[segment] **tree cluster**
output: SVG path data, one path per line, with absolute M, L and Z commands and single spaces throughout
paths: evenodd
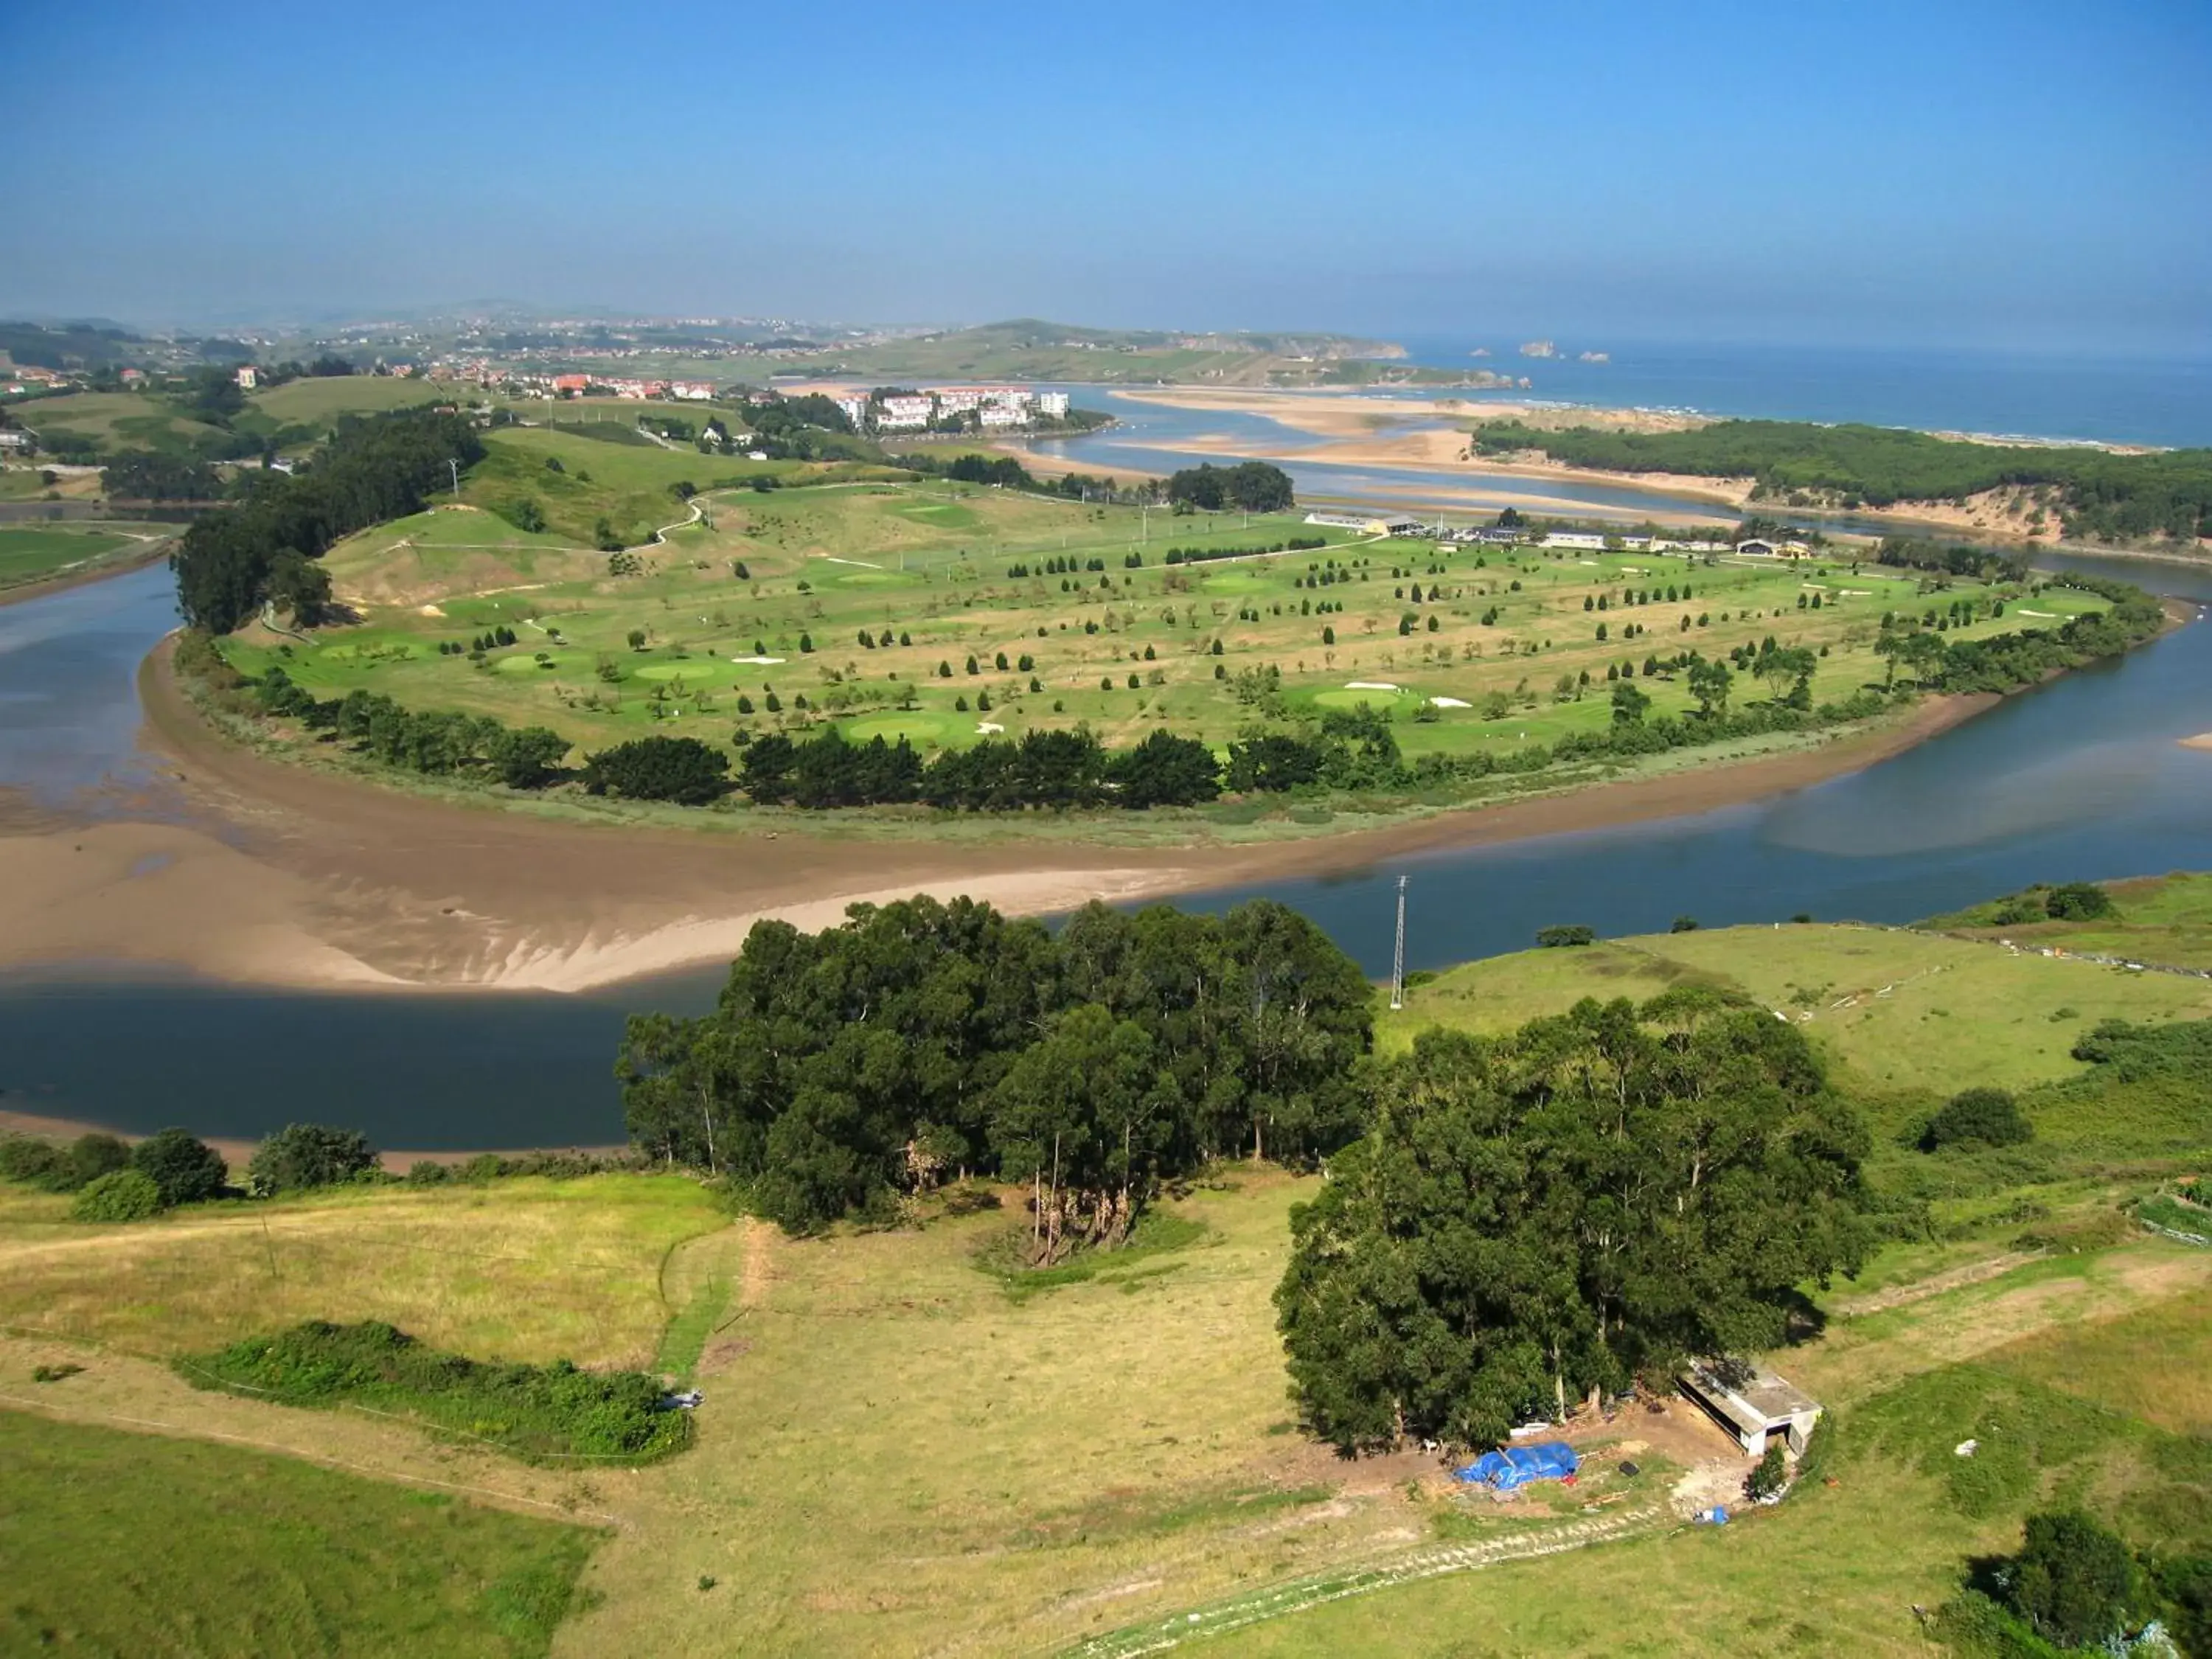
M 1163 562 L 1170 565 L 1244 557 L 1288 551 L 1310 550 L 1328 546 L 1327 539 L 1320 537 L 1293 537 L 1271 544 L 1243 546 L 1213 546 L 1169 547 Z
M 1789 1331 L 1802 1283 L 1856 1270 L 1869 1246 L 1860 1168 L 1868 1137 L 1802 1033 L 1764 1011 L 1703 990 L 1681 990 L 1643 1005 L 1583 1003 L 1497 1040 L 1431 1030 L 1407 1056 L 1373 1068 L 1366 1133 L 1329 1161 L 1329 1180 L 1315 1200 L 1292 1209 L 1293 1255 L 1275 1297 L 1294 1388 L 1308 1426 L 1347 1453 L 1426 1435 L 1467 1446 L 1496 1442 L 1530 1413 L 1561 1414 L 1569 1398 L 1645 1379 L 1664 1387 L 1684 1359 L 1773 1347 Z
M 180 609 L 191 627 L 225 634 L 252 617 L 264 600 L 275 599 L 311 622 L 328 601 L 329 577 L 315 562 L 336 540 L 368 526 L 422 510 L 428 490 L 448 474 L 449 461 L 471 465 L 484 454 L 475 429 L 460 416 L 419 410 L 371 418 L 347 417 L 317 459 L 295 474 L 258 474 L 244 500 L 201 518 L 185 532 L 173 560 Z
M 2062 513 L 2069 535 L 2120 540 L 2160 535 L 2184 539 L 2212 534 L 2212 448 L 2125 455 L 2080 447 L 2034 447 L 1956 442 L 1917 432 L 1863 425 L 1736 419 L 1669 433 L 1632 433 L 1582 428 L 1548 432 L 1511 420 L 1486 422 L 1476 430 L 1474 447 L 1486 455 L 1536 449 L 1568 464 L 1607 470 L 1753 477 L 1761 495 L 1814 492 L 1838 496 L 1844 505 L 1890 506 L 1899 501 L 1957 501 L 2000 487 L 2047 489 Z
M 779 732 L 754 738 L 744 748 L 738 783 L 756 802 L 821 808 L 918 802 L 946 810 L 1011 811 L 1117 805 L 1132 809 L 1201 804 L 1220 793 L 1219 765 L 1206 744 L 1157 729 L 1132 749 L 1110 753 L 1087 728 L 1030 731 L 1018 739 L 989 736 L 969 747 L 944 750 L 927 764 L 904 738 L 854 744 L 833 724 L 812 738 L 795 740 Z
M 104 464 L 103 491 L 110 499 L 159 501 L 219 500 L 224 487 L 211 466 L 201 460 L 150 452 L 133 452 L 116 456 Z
M 559 764 L 570 748 L 568 739 L 546 727 L 509 728 L 493 717 L 449 711 L 408 709 L 385 695 L 356 689 L 342 699 L 318 701 L 280 665 L 274 665 L 253 685 L 255 700 L 269 714 L 300 718 L 313 729 L 324 730 L 381 764 L 426 775 L 485 775 L 516 789 L 541 789 L 562 775 Z
M 778 921 L 754 927 L 714 1012 L 695 1021 L 652 1014 L 631 1018 L 617 1065 L 632 1140 L 643 1152 L 734 1177 L 763 1213 L 793 1230 L 811 1230 L 969 1174 L 1030 1186 L 1033 1253 L 1048 1261 L 1080 1243 L 1121 1239 L 1159 1182 L 1240 1151 L 1304 1164 L 1339 1146 L 1353 1127 L 1351 1074 L 1370 1042 L 1371 992 L 1356 966 L 1311 923 L 1280 904 L 1260 900 L 1211 917 L 1155 907 L 1131 915 L 1092 904 L 1054 935 L 1037 922 L 1008 921 L 985 904 L 917 898 L 882 907 L 854 905 L 847 923 L 811 936 Z
M 1295 490 L 1290 477 L 1281 467 L 1262 461 L 1244 461 L 1223 468 L 1206 463 L 1173 473 L 1168 481 L 1167 494 L 1170 502 L 1202 511 L 1278 512 L 1289 509 L 1295 502 Z

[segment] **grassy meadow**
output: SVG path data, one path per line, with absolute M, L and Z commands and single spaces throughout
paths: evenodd
M 151 544 L 175 534 L 175 527 L 154 525 L 120 525 L 104 521 L 94 524 L 58 522 L 25 525 L 0 525 L 0 589 L 116 563 L 143 554 Z
M 653 1364 L 667 1323 L 689 1296 L 665 1280 L 664 1267 L 684 1243 L 722 1227 L 727 1216 L 695 1182 L 610 1176 L 583 1181 L 517 1180 L 482 1186 L 334 1191 L 271 1203 L 202 1205 L 148 1224 L 95 1228 L 68 1220 L 69 1198 L 0 1184 L 0 1328 L 16 1334 L 90 1342 L 165 1359 L 313 1318 L 383 1319 L 437 1346 L 478 1358 L 641 1367 Z
M 1917 579 L 1847 563 L 1694 562 L 1673 556 L 1460 550 L 1306 527 L 1298 517 L 1175 516 L 951 484 L 896 483 L 850 476 L 758 493 L 746 477 L 772 467 L 534 428 L 489 434 L 490 457 L 464 481 L 461 501 L 356 536 L 327 556 L 335 590 L 362 620 L 295 641 L 249 626 L 224 649 L 249 674 L 278 663 L 319 696 L 368 688 L 417 708 L 452 708 L 553 728 L 588 750 L 652 730 L 725 744 L 741 724 L 756 733 L 835 718 L 851 738 L 905 737 L 927 751 L 971 742 L 989 726 L 1011 734 L 1086 722 L 1117 747 L 1163 726 L 1221 747 L 1255 720 L 1366 705 L 1389 714 L 1406 755 L 1511 750 L 1610 722 L 1607 670 L 1632 674 L 1662 713 L 1690 708 L 1686 686 L 1643 665 L 1692 645 L 1709 657 L 1767 638 L 1822 651 L 1813 696 L 1832 700 L 1885 677 L 1871 648 L 1883 612 L 1926 608 Z M 2073 590 L 2010 591 L 2006 617 L 1959 629 L 1970 637 L 2055 622 L 2104 602 Z M 670 524 L 664 543 L 635 551 L 635 574 L 613 574 L 585 526 L 619 516 L 635 535 Z M 1317 532 L 1331 544 L 1317 551 L 1168 567 L 1169 547 L 1247 548 Z M 520 641 L 475 659 L 440 652 L 502 624 Z M 518 532 L 507 517 L 526 495 L 546 519 L 543 532 Z M 669 490 L 678 481 L 699 487 L 696 522 Z M 1746 702 L 1775 690 L 1739 676 L 1734 697 Z M 1271 697 L 1249 670 L 1280 674 Z M 1992 597 L 1967 583 L 1942 599 Z
M 0 1603 L 0 1651 L 131 1656 L 382 1656 L 402 1653 L 507 1659 L 544 1655 L 574 1600 L 574 1583 L 597 1539 L 583 1528 L 456 1501 L 452 1496 L 361 1479 L 260 1452 L 0 1411 L 0 1553 L 9 1571 Z
M 2092 921 L 1998 921 L 1994 915 L 2006 902 L 1998 899 L 1923 922 L 1920 926 L 1976 938 L 2008 939 L 2023 946 L 2117 956 L 2164 965 L 2212 970 L 2212 873 L 2177 872 L 2103 884 L 2117 908 L 2117 915 Z
M 1377 1042 L 1386 1049 L 1409 1044 L 1413 1033 L 1433 1024 L 1498 1032 L 1583 997 L 1646 999 L 1677 984 L 1707 984 L 1746 994 L 1799 1024 L 1862 1097 L 1942 1095 L 1976 1083 L 2018 1090 L 2077 1073 L 2082 1067 L 2068 1056 L 2075 1040 L 2102 1019 L 2212 1018 L 2212 981 L 2147 974 L 2007 949 L 2000 945 L 1908 930 L 1818 924 L 1714 929 L 1605 941 L 1586 947 L 1534 951 L 1468 963 L 1409 988 L 1405 1010 L 1382 1018 Z

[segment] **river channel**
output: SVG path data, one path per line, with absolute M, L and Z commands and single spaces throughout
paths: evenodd
M 2212 757 L 2177 741 L 2212 729 L 2212 624 L 2199 618 L 2118 662 L 2063 678 L 1863 772 L 1744 805 L 1671 820 L 1398 859 L 1341 877 L 1188 896 L 1182 904 L 1214 909 L 1263 892 L 1310 914 L 1372 974 L 1388 972 L 1396 878 L 1410 878 L 1408 967 L 1431 967 L 1526 946 L 1539 927 L 1582 922 L 1608 936 L 1660 930 L 1684 913 L 1708 926 L 1813 916 L 1901 922 L 2040 880 L 2110 878 L 2205 865 L 2212 853 Z M 646 1007 L 697 1012 L 710 1005 L 722 972 L 701 969 L 587 995 L 279 993 L 83 964 L 0 975 L 0 1108 L 143 1130 L 179 1122 L 205 1134 L 252 1137 L 298 1118 L 358 1126 L 380 1145 L 430 1150 L 612 1143 L 623 1136 L 611 1064 L 624 1013 Z M 27 792 L 48 809 L 108 816 L 167 816 L 161 771 L 140 749 L 135 670 L 174 620 L 167 570 L 158 566 L 0 609 L 0 786 Z M 2212 570 L 2156 562 L 2051 560 L 2200 602 L 2212 602 Z

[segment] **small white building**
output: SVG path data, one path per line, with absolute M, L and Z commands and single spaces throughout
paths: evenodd
M 235 381 L 240 389 L 252 391 L 258 386 L 258 372 L 252 365 L 241 365 L 235 370 Z
M 1791 1455 L 1802 1455 L 1823 1408 L 1783 1378 L 1760 1367 L 1731 1368 L 1708 1362 L 1693 1366 L 1678 1379 L 1683 1395 L 1706 1412 L 1753 1457 L 1763 1455 L 1771 1436 L 1782 1435 Z
M 1559 532 L 1547 534 L 1539 544 L 1543 549 L 1569 550 L 1602 550 L 1606 544 L 1605 536 L 1595 533 Z

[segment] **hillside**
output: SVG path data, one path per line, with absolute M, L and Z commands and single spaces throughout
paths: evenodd
M 817 352 L 780 362 L 786 372 L 870 377 L 879 380 L 983 379 L 1116 383 L 1228 384 L 1253 386 L 1484 385 L 1505 383 L 1485 373 L 1431 370 L 1403 363 L 1403 349 L 1389 343 L 1322 334 L 1190 334 L 1164 331 L 1102 330 L 1026 319 L 859 346 L 823 357 Z
M 1955 1595 L 1968 1557 L 2016 1546 L 2021 1517 L 2057 1481 L 2137 1541 L 2200 1551 L 2212 1542 L 2203 1372 L 2212 1253 L 2140 1234 L 2118 1206 L 2203 1155 L 2212 1121 L 2157 1079 L 2116 1080 L 2064 1054 L 2075 1031 L 2099 1018 L 2202 1018 L 2211 989 L 1911 932 L 1806 926 L 1668 935 L 1473 963 L 1419 985 L 1383 1046 L 1432 1020 L 1494 1029 L 1589 994 L 1639 996 L 1684 983 L 1745 986 L 1803 1025 L 1875 1120 L 1870 1172 L 1882 1243 L 1856 1279 L 1806 1288 L 1803 1334 L 1774 1361 L 1833 1414 L 1818 1478 L 1722 1530 L 1680 1524 L 1689 1504 L 1735 1498 L 1749 1462 L 1694 1410 L 1656 1400 L 1571 1427 L 1584 1477 L 1505 1504 L 1465 1495 L 1420 1451 L 1345 1462 L 1305 1440 L 1289 1405 L 1271 1295 L 1287 1260 L 1289 1216 L 1321 1183 L 1234 1160 L 1161 1204 L 1126 1250 L 1027 1276 L 1009 1267 L 1008 1240 L 1027 1226 L 1016 1190 L 920 1206 L 904 1223 L 797 1239 L 728 1214 L 713 1190 L 680 1173 L 494 1177 L 489 1169 L 252 1203 L 230 1199 L 125 1226 L 69 1220 L 69 1199 L 0 1183 L 0 1356 L 9 1404 L 69 1425 L 37 1437 L 5 1416 L 0 1511 L 41 1518 L 10 1559 L 47 1562 L 61 1540 L 142 1563 L 124 1582 L 93 1583 L 58 1559 L 17 1586 L 0 1636 L 33 1626 L 147 1651 L 191 1630 L 293 1632 L 305 1597 L 330 1651 L 389 1648 L 434 1613 L 451 1651 L 540 1652 L 554 1624 L 575 1651 L 1138 1655 L 1206 1636 L 1209 1653 L 1455 1654 L 1468 1627 L 1506 1632 L 1517 1652 L 1925 1651 L 1911 1609 Z M 690 1449 L 633 1470 L 534 1466 L 390 1415 L 290 1410 L 196 1386 L 170 1362 L 297 1321 L 375 1318 L 483 1359 L 653 1367 L 704 1391 Z M 1911 1104 L 1992 1079 L 2019 1086 L 2037 1138 L 2025 1147 L 1921 1153 L 1895 1139 Z M 224 1571 L 241 1513 L 295 1540 L 359 1528 L 344 1571 L 315 1575 L 289 1542 L 270 1572 Z M 147 1446 L 125 1428 L 149 1421 L 174 1437 Z M 1863 981 L 1876 1006 L 1836 1008 Z M 222 1485 L 199 1443 L 225 1446 Z

